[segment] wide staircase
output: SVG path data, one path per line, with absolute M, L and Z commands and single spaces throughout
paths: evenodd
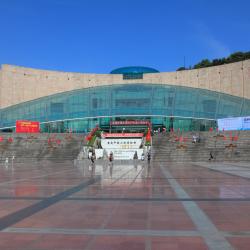
M 28 162 L 41 161 L 45 160 L 57 162 L 71 161 L 76 158 L 80 151 L 83 146 L 87 143 L 84 135 L 74 134 L 52 133 L 54 134 L 41 133 L 43 134 L 26 134 L 4 133 L 0 133 L 0 162 L 5 162 L 7 157 L 9 162 L 14 158 L 14 162 Z
M 167 133 L 163 133 L 153 136 L 154 160 L 162 161 L 177 162 L 194 162 L 209 161 L 210 153 L 212 154 L 213 158 L 211 161 L 216 161 L 223 162 L 221 161 L 239 162 L 237 161 L 250 162 L 250 131 L 233 131 L 231 132 L 196 132 L 173 133 L 175 132 Z M 193 143 L 193 135 L 196 135 L 200 138 L 200 142 Z

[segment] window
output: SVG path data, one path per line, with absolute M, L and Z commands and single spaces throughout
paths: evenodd
M 130 80 L 133 79 L 131 80 L 136 79 L 143 79 L 143 73 L 124 73 L 123 76 L 123 80 Z
M 203 103 L 203 108 L 204 112 L 215 113 L 216 111 L 217 104 L 216 100 L 203 100 L 202 105 Z
M 93 98 L 92 101 L 92 108 L 96 109 L 98 105 L 98 103 L 97 98 Z
M 115 100 L 115 104 L 116 108 L 127 107 L 136 107 L 140 108 L 141 106 L 141 108 L 145 107 L 144 108 L 149 106 L 150 104 L 150 99 L 148 98 L 143 98 L 139 99 L 123 99 Z
M 169 96 L 168 99 L 168 107 L 172 107 L 173 103 L 173 97 Z
M 58 113 L 64 113 L 64 104 L 62 103 L 51 103 L 50 107 L 51 113 L 55 114 Z

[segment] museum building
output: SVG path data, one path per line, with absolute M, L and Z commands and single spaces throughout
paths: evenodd
M 231 117 L 250 116 L 250 60 L 206 68 L 171 72 L 160 72 L 154 68 L 136 66 L 126 67 L 116 69 L 107 74 L 98 74 L 76 73 L 41 70 L 9 65 L 2 65 L 0 72 L 0 131 L 15 131 L 16 120 L 24 120 L 39 121 L 43 132 L 64 132 L 68 131 L 79 132 L 87 132 L 97 125 L 107 130 L 111 121 L 136 120 L 148 120 L 154 128 L 179 129 L 187 131 L 204 131 L 216 126 L 217 119 Z

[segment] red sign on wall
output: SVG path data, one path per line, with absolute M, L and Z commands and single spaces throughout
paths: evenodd
M 149 121 L 137 120 L 129 121 L 130 120 L 126 121 L 110 121 L 110 125 L 115 125 L 119 126 L 122 125 L 124 126 L 129 125 L 127 126 L 132 125 L 148 125 L 148 127 L 151 123 Z
M 104 138 L 132 138 L 139 137 L 143 137 L 143 133 L 103 133 L 102 136 Z
M 40 126 L 39 122 L 35 121 L 29 121 L 21 120 L 17 120 L 16 123 L 16 133 L 39 133 L 40 130 Z

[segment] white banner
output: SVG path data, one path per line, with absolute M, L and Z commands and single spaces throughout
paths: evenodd
M 115 160 L 129 160 L 134 159 L 134 157 L 135 153 L 136 153 L 139 160 L 143 157 L 142 156 L 144 150 L 142 149 L 121 149 L 113 148 L 115 149 L 108 148 L 110 149 L 105 149 L 104 155 L 108 156 L 112 151 L 114 159 Z
M 243 117 L 242 120 L 242 129 L 245 130 L 250 130 L 250 117 Z
M 137 158 L 140 159 L 143 152 L 143 148 L 140 148 L 142 143 L 142 138 L 102 138 L 101 141 L 101 145 L 104 150 L 104 158 L 107 158 L 110 154 L 112 151 L 114 158 L 114 160 L 129 160 L 134 159 L 135 154 L 137 154 Z
M 120 139 L 111 138 L 113 139 L 101 139 L 101 144 L 102 148 L 107 149 L 111 148 L 122 149 L 139 149 L 141 145 L 142 141 L 142 139 L 134 138 L 128 138 L 124 139 L 118 138 Z
M 133 138 L 137 137 L 141 138 L 143 137 L 143 133 L 102 133 L 101 136 L 103 138 L 108 138 L 106 137 L 113 138 Z
M 228 130 L 242 130 L 242 118 L 240 117 L 236 117 L 234 118 L 228 118 L 222 119 L 218 119 L 218 126 L 219 130 L 223 131 L 223 130 L 227 131 Z
M 250 130 L 250 117 L 236 117 L 234 118 L 230 118 L 218 119 L 217 121 L 219 130 L 221 131 L 226 130 L 224 131 L 233 130 Z

